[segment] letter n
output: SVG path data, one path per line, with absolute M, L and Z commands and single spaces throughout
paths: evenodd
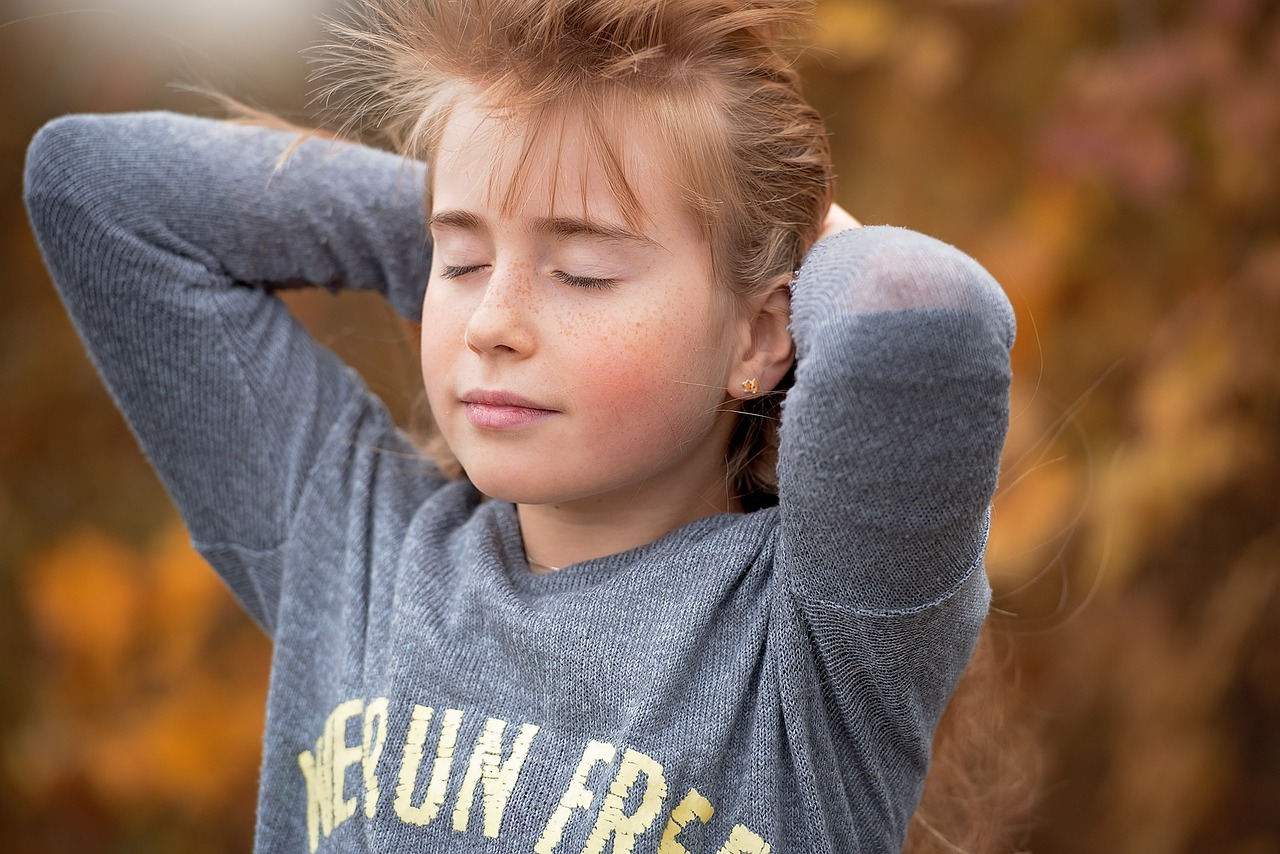
M 520 771 L 539 727 L 525 723 L 515 738 L 506 761 L 502 761 L 503 737 L 507 722 L 499 719 L 489 718 L 472 752 L 453 815 L 453 828 L 459 832 L 466 832 L 477 786 L 483 785 L 484 837 L 498 838 L 503 813 L 514 788 Z

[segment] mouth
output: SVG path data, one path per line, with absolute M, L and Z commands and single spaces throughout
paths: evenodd
M 487 430 L 510 430 L 528 426 L 558 414 L 558 410 L 550 409 L 526 398 L 509 392 L 488 390 L 474 390 L 464 393 L 461 397 L 469 423 L 476 428 Z

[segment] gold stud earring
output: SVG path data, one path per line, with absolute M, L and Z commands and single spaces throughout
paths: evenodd
M 751 377 L 742 381 L 741 386 L 745 394 L 749 396 L 757 394 L 759 391 L 759 384 L 756 377 Z

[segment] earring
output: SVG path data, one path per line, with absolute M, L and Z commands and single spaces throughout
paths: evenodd
M 759 384 L 756 377 L 751 377 L 742 381 L 741 386 L 745 394 L 749 396 L 757 394 L 759 391 Z

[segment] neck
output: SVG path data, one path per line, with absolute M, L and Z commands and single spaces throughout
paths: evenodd
M 642 494 L 629 494 L 624 502 L 599 499 L 566 504 L 516 505 L 529 568 L 536 573 L 549 573 L 572 564 L 629 550 L 653 542 L 673 530 L 700 518 L 726 512 L 741 512 L 741 502 L 728 496 L 721 485 L 717 490 L 694 494 L 685 502 L 677 503 L 666 500 L 645 500 Z

